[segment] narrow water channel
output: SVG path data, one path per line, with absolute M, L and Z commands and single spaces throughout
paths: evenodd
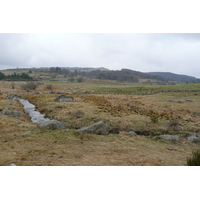
M 32 122 L 37 123 L 43 123 L 50 120 L 49 118 L 45 118 L 44 116 L 46 115 L 44 114 L 39 113 L 41 112 L 35 111 L 35 105 L 31 104 L 28 100 L 20 99 L 19 100 L 22 104 L 24 106 L 24 110 L 26 114 L 27 113 L 30 115 Z

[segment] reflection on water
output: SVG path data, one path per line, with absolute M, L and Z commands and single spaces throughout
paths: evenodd
M 35 111 L 35 106 L 28 101 L 29 100 L 19 99 L 19 101 L 23 104 L 25 113 L 28 113 L 30 115 L 32 122 L 37 123 L 43 123 L 50 120 L 49 118 L 45 118 L 44 115 L 37 111 Z

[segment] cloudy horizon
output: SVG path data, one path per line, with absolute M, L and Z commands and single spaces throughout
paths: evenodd
M 103 67 L 113 70 L 119 70 L 124 68 L 144 72 L 169 72 L 188 75 L 200 78 L 200 59 L 199 55 L 200 49 L 200 33 L 194 33 L 126 33 L 53 33 L 49 34 L 45 33 L 38 34 L 22 33 L 0 33 L 0 53 L 0 70 L 12 68 L 22 68 L 57 67 L 92 67 L 96 68 Z

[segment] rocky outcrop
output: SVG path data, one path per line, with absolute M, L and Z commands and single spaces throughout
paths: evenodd
M 82 129 L 77 130 L 77 132 L 89 133 L 90 134 L 104 135 L 108 135 L 109 133 L 109 132 L 106 125 L 103 121 L 100 121 L 90 126 L 81 128 Z
M 133 131 L 132 131 L 127 132 L 131 135 L 136 136 L 138 134 L 136 133 Z
M 31 131 L 27 131 L 27 132 L 20 133 L 17 135 L 24 136 L 31 134 Z
M 15 101 L 19 101 L 19 97 L 18 99 L 17 95 L 9 95 L 5 97 L 5 99 L 9 99 Z
M 176 141 L 176 142 L 180 141 L 180 139 L 178 135 L 160 135 L 153 138 L 156 139 L 162 139 L 168 141 Z
M 75 102 L 73 97 L 62 95 L 59 96 L 54 99 L 54 102 Z
M 13 111 L 8 108 L 4 108 L 6 109 L 2 109 L 4 110 L 0 112 L 0 114 L 2 114 L 10 116 L 16 118 L 14 119 L 19 119 L 20 117 L 20 113 L 17 111 Z
M 64 124 L 56 120 L 50 120 L 48 121 L 43 123 L 39 125 L 39 128 L 44 129 L 52 130 L 59 129 L 65 129 L 65 128 Z
M 186 139 L 190 142 L 200 142 L 200 138 L 199 138 L 195 136 L 191 136 Z

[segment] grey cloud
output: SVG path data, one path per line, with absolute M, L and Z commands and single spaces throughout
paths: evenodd
M 0 53 L 0 68 L 19 67 L 45 67 L 59 66 L 68 67 L 72 66 L 87 67 L 106 67 L 110 69 L 115 69 L 128 68 L 134 70 L 142 71 L 146 72 L 151 71 L 170 71 L 176 73 L 186 74 L 200 77 L 200 72 L 199 68 L 200 60 L 199 56 L 200 48 L 200 34 L 185 34 L 181 33 L 163 34 L 156 33 L 132 34 L 122 34 L 118 33 L 114 34 L 101 34 L 83 34 L 79 33 L 73 34 L 0 34 Z

